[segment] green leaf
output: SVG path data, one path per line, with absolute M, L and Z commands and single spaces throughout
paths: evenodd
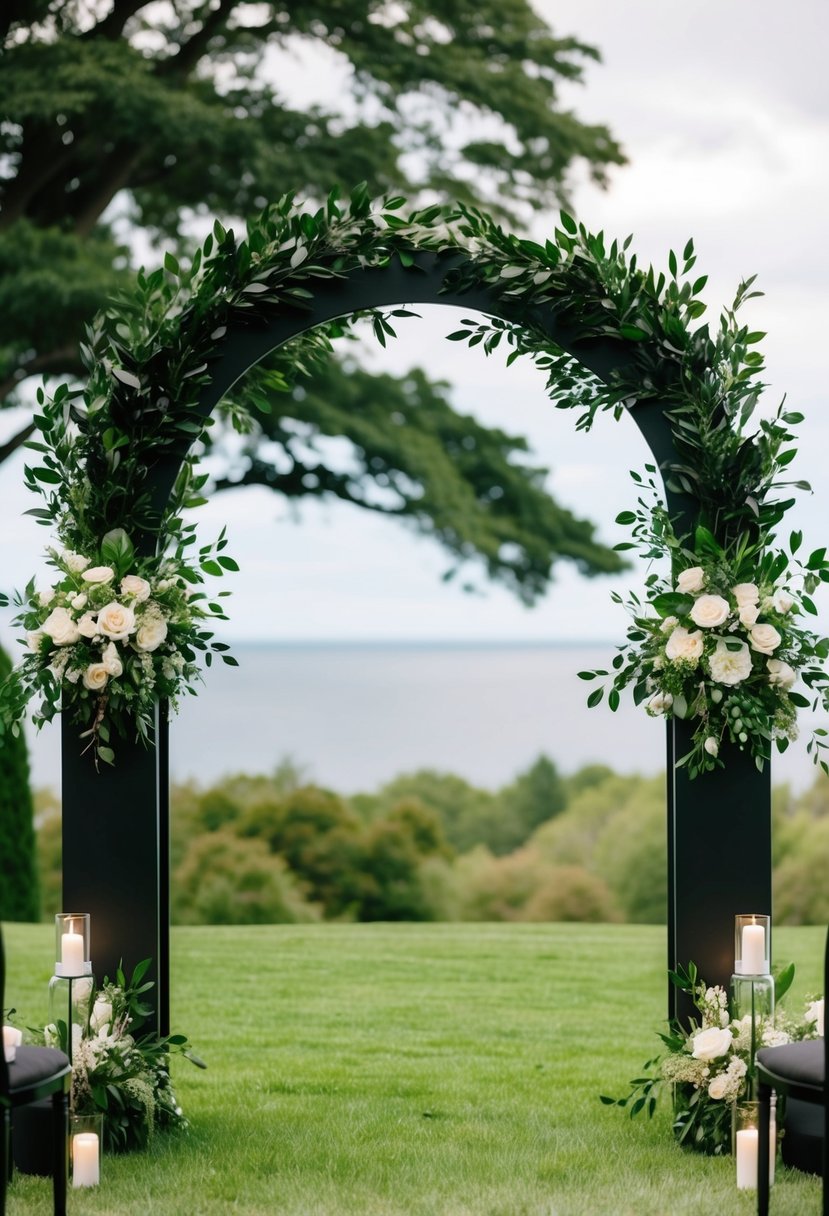
M 599 704 L 603 698 L 604 692 L 604 688 L 598 688 L 590 694 L 587 700 L 587 706 L 591 708 Z
M 790 988 L 793 982 L 795 974 L 795 963 L 790 963 L 785 967 L 775 979 L 775 1001 L 780 1002 Z
M 560 221 L 563 228 L 572 235 L 576 235 L 578 231 L 578 226 L 575 220 L 565 211 L 560 211 Z
M 694 603 L 693 597 L 679 592 L 665 592 L 653 598 L 652 604 L 657 613 L 663 618 L 674 615 L 684 615 L 691 611 Z
M 105 564 L 114 567 L 119 574 L 124 574 L 132 564 L 134 557 L 134 547 L 125 529 L 117 528 L 106 533 L 103 539 L 101 547 L 101 556 Z

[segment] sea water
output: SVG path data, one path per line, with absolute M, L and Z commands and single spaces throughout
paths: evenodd
M 372 790 L 399 774 L 425 768 L 455 773 L 484 788 L 497 789 L 528 768 L 541 753 L 549 756 L 564 774 L 596 762 L 620 772 L 651 774 L 664 769 L 665 733 L 663 721 L 650 718 L 627 697 L 614 715 L 604 704 L 588 710 L 585 698 L 596 685 L 577 678 L 579 670 L 610 666 L 614 644 L 573 645 L 480 643 L 316 643 L 240 644 L 233 647 L 239 668 L 219 664 L 206 673 L 197 698 L 185 696 L 171 727 L 171 775 L 176 782 L 194 778 L 204 785 L 232 772 L 269 773 L 286 757 L 303 767 L 309 779 L 345 794 Z M 59 729 L 53 724 L 32 740 L 32 773 L 34 786 L 59 786 Z M 804 789 L 815 775 L 803 744 L 795 744 L 784 757 L 774 757 L 773 780 Z

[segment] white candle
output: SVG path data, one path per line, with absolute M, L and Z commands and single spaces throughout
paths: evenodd
M 758 1146 L 759 1134 L 756 1128 L 737 1130 L 736 1137 L 736 1155 L 737 1185 L 738 1189 L 756 1189 L 757 1185 L 758 1165 Z
M 72 1146 L 73 1168 L 73 1187 L 97 1186 L 100 1180 L 99 1157 L 99 1140 L 96 1133 L 78 1133 L 73 1137 Z
M 744 926 L 742 932 L 742 973 L 747 975 L 766 974 L 768 967 L 765 949 L 765 926 L 752 924 Z
M 14 1027 L 5 1025 L 3 1027 L 3 1037 L 4 1055 L 6 1062 L 14 1062 L 16 1055 L 16 1048 L 21 1044 L 22 1038 L 22 1031 Z
M 70 932 L 61 935 L 61 963 L 65 974 L 78 976 L 84 973 L 84 940 L 82 934 Z

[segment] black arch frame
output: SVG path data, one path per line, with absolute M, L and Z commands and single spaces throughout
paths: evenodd
M 94 969 L 98 977 L 113 976 L 121 959 L 126 969 L 151 956 L 158 1000 L 157 1025 L 162 1034 L 169 1031 L 170 961 L 169 938 L 169 734 L 162 709 L 156 711 L 157 748 L 152 752 L 128 741 L 119 742 L 116 767 L 96 774 L 88 756 L 79 755 L 76 725 L 63 722 L 63 907 L 92 912 Z M 690 725 L 673 719 L 667 723 L 668 968 L 693 960 L 709 984 L 728 984 L 733 965 L 732 930 L 734 914 L 744 911 L 771 912 L 771 793 L 769 769 L 759 774 L 750 756 L 731 750 L 725 768 L 703 775 L 694 783 L 673 762 L 690 748 Z M 201 393 L 198 412 L 205 420 L 234 383 L 269 352 L 322 323 L 359 311 L 397 305 L 446 304 L 542 329 L 550 339 L 604 381 L 630 364 L 631 356 L 626 344 L 608 339 L 575 339 L 558 319 L 554 308 L 534 309 L 505 298 L 490 287 L 462 290 L 459 273 L 466 255 L 419 252 L 411 269 L 395 260 L 383 267 L 354 270 L 343 278 L 320 281 L 309 310 L 285 309 L 231 327 L 217 342 L 209 363 L 210 380 Z M 661 470 L 675 458 L 671 427 L 661 402 L 648 400 L 629 410 Z M 160 510 L 169 497 L 185 453 L 163 456 L 150 471 L 153 504 Z M 694 503 L 685 496 L 666 489 L 668 509 L 684 528 L 695 523 Z M 692 1009 L 688 998 L 668 984 L 669 1016 L 688 1017 Z M 144 553 L 154 550 L 155 536 L 146 533 L 137 540 Z

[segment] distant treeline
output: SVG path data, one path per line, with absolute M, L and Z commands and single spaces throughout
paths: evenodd
M 290 922 L 323 920 L 612 921 L 663 923 L 666 910 L 666 837 L 664 777 L 620 776 L 604 766 L 590 766 L 564 777 L 549 758 L 542 756 L 523 775 L 496 792 L 477 788 L 455 775 L 426 770 L 400 776 L 375 792 L 346 797 L 311 783 L 298 766 L 286 760 L 269 776 L 234 775 L 204 789 L 194 783 L 175 786 L 172 793 L 172 896 L 174 921 L 181 924 Z M 795 799 L 784 786 L 773 792 L 776 923 L 826 923 L 829 917 L 826 859 L 829 855 L 829 780 L 820 776 L 810 790 Z M 38 851 L 44 916 L 50 919 L 60 902 L 60 812 L 53 795 L 38 795 Z

